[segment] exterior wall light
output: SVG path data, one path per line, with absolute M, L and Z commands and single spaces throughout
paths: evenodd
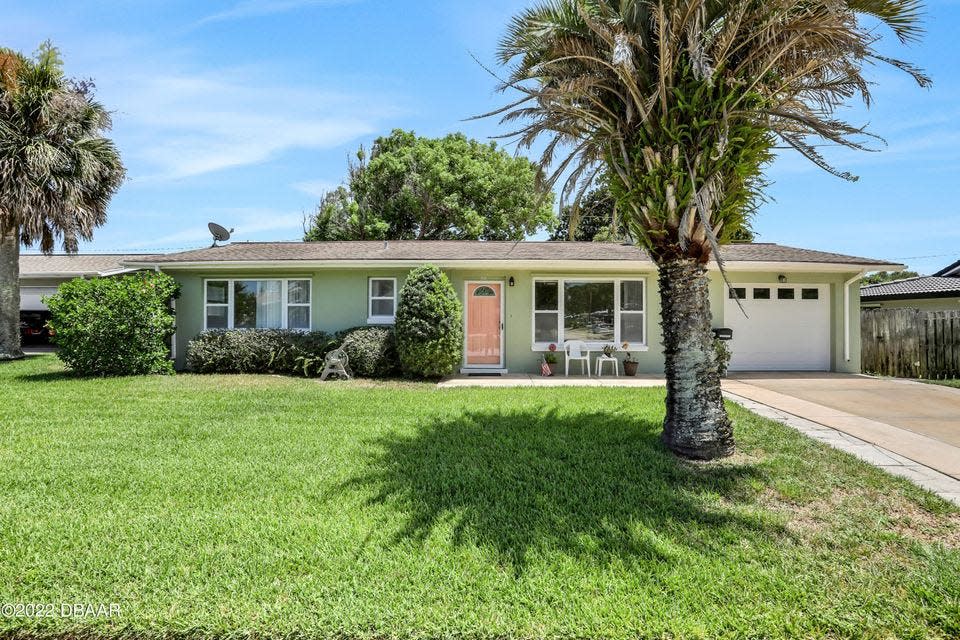
M 787 281 L 787 276 L 782 274 L 778 276 L 778 281 L 781 283 L 786 283 Z
M 509 287 L 514 287 L 516 283 L 515 278 L 511 276 L 512 277 L 509 277 L 508 283 Z

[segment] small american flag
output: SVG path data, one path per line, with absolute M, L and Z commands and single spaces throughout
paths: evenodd
M 553 375 L 549 365 L 544 358 L 541 363 L 541 370 L 542 376 L 549 377 Z

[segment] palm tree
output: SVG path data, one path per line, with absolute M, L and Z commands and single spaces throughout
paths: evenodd
M 862 23 L 867 16 L 886 24 L 904 43 L 919 37 L 920 0 L 550 0 L 526 10 L 513 19 L 499 47 L 500 62 L 511 70 L 501 89 L 520 91 L 517 100 L 494 112 L 519 128 L 508 135 L 527 148 L 543 137 L 547 141 L 540 165 L 554 168 L 549 181 L 562 183 L 562 200 L 577 200 L 604 174 L 631 236 L 647 249 L 658 266 L 667 394 L 663 439 L 670 449 L 684 456 L 706 460 L 731 454 L 734 446 L 732 426 L 723 406 L 711 334 L 707 266 L 711 258 L 720 262 L 718 246 L 742 234 L 762 197 L 763 172 L 777 147 L 793 148 L 822 168 L 846 180 L 856 177 L 836 169 L 818 152 L 818 142 L 863 150 L 876 137 L 833 116 L 837 108 L 853 97 L 870 103 L 869 84 L 861 72 L 865 64 L 886 63 L 910 73 L 922 87 L 930 82 L 915 66 L 880 55 L 875 46 L 880 36 Z
M 92 83 L 75 82 L 65 77 L 59 53 L 50 43 L 44 43 L 32 59 L 6 49 L 0 49 L 0 360 L 22 357 L 19 333 L 19 248 L 37 244 L 44 253 L 52 252 L 58 239 L 67 253 L 77 252 L 79 239 L 90 240 L 94 229 L 105 223 L 107 204 L 124 179 L 124 169 L 117 150 L 111 141 L 101 136 L 112 125 L 108 112 L 92 98 Z

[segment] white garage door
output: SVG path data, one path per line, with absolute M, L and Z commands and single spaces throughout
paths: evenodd
M 725 325 L 733 330 L 733 340 L 729 343 L 732 353 L 730 370 L 811 370 L 826 371 L 831 369 L 831 329 L 829 285 L 748 285 L 736 284 L 731 290 L 725 301 Z M 735 296 L 739 297 L 747 316 L 738 306 Z
M 57 292 L 57 287 L 21 287 L 20 292 L 20 298 L 21 300 L 20 309 L 26 311 L 42 311 L 47 310 L 47 306 L 42 303 L 42 297 L 52 295 Z

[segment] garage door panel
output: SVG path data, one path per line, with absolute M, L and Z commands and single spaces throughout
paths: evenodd
M 41 301 L 43 297 L 52 295 L 58 292 L 58 287 L 39 287 L 21 286 L 20 291 L 20 309 L 24 311 L 45 311 L 49 308 Z
M 740 300 L 743 310 L 737 305 L 737 300 L 728 297 L 725 303 L 725 325 L 733 330 L 733 340 L 729 343 L 732 354 L 730 369 L 734 371 L 755 370 L 831 370 L 831 327 L 829 289 L 828 285 L 783 285 L 759 284 L 755 285 L 734 285 L 745 296 Z

